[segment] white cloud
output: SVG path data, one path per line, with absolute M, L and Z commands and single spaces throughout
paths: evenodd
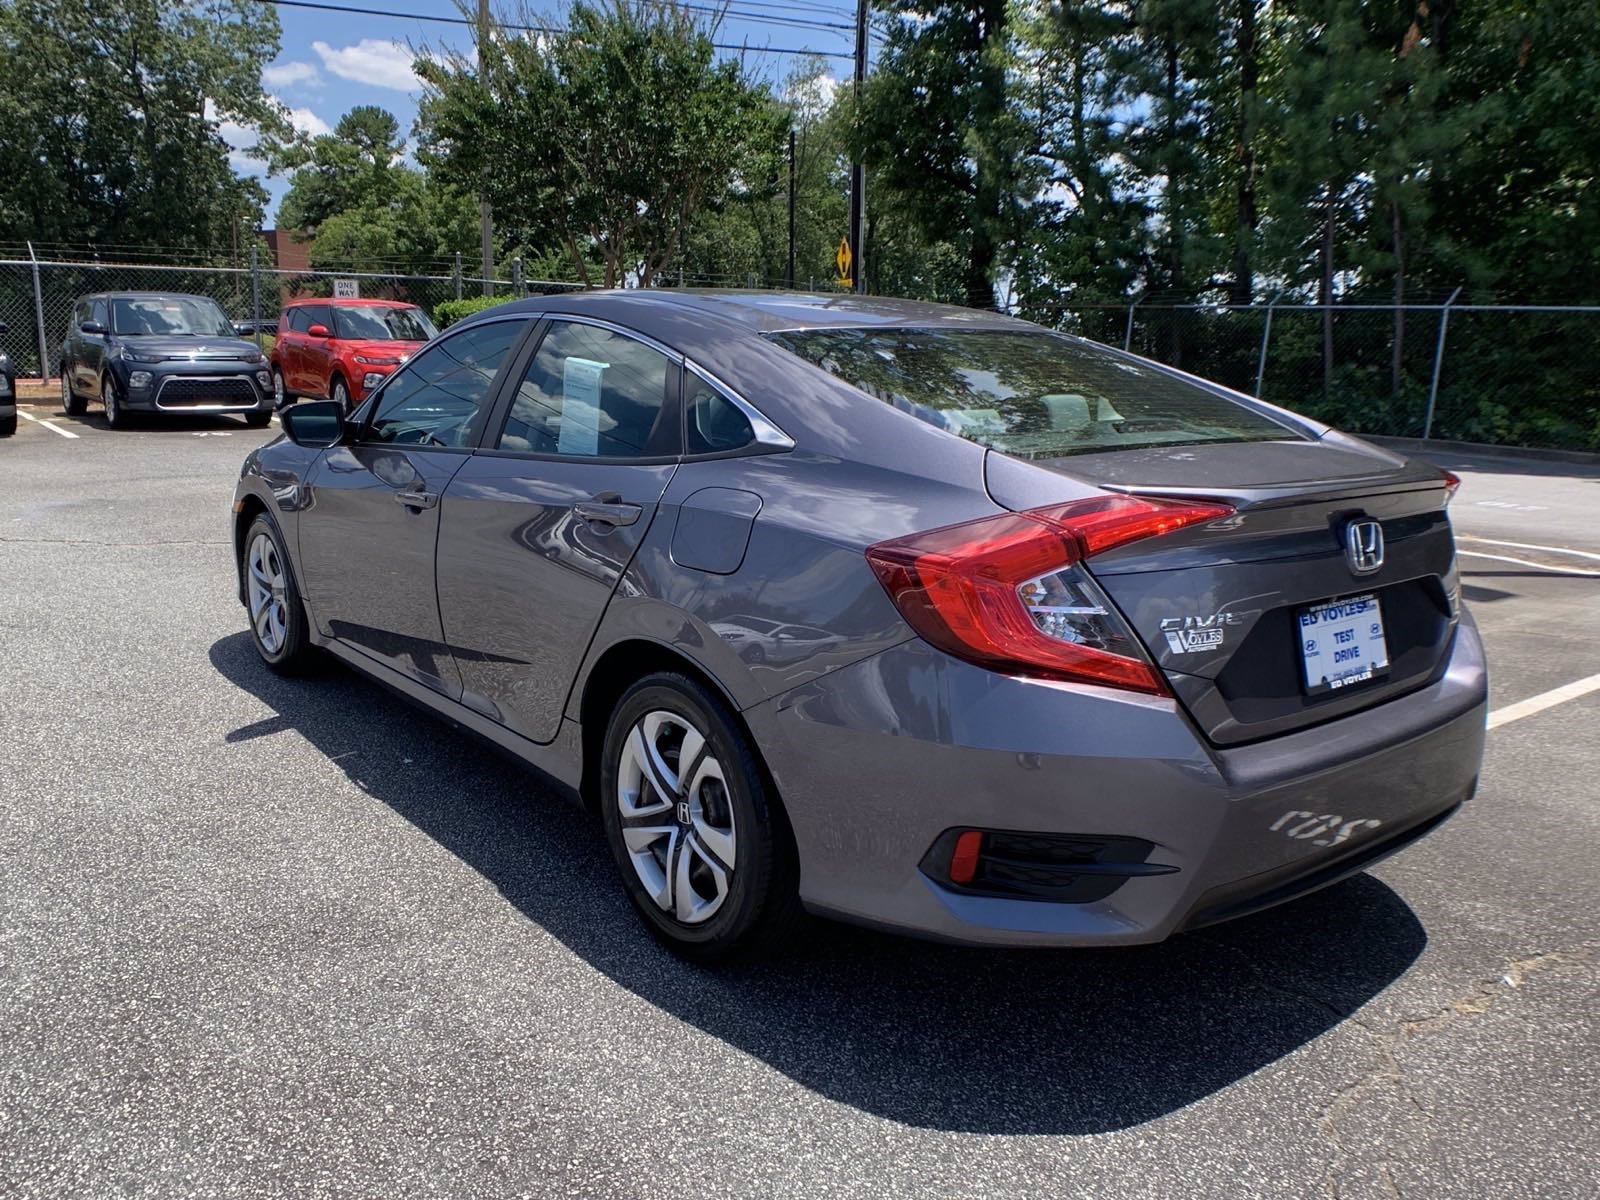
M 397 91 L 420 92 L 422 84 L 411 68 L 415 56 L 410 48 L 401 42 L 381 39 L 364 38 L 354 45 L 334 47 L 323 41 L 314 41 L 313 47 L 327 70 L 339 77 Z
M 315 86 L 321 83 L 321 77 L 316 67 L 309 63 L 301 61 L 292 61 L 264 68 L 262 72 L 262 80 L 268 87 L 279 88 L 301 85 Z
M 296 130 L 311 137 L 321 136 L 331 133 L 331 127 L 310 108 L 288 108 L 288 119 Z

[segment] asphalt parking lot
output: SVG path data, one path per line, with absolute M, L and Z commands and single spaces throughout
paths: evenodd
M 227 510 L 239 462 L 268 432 L 222 418 L 118 432 L 38 406 L 0 453 L 0 1196 L 782 1196 L 1589 1197 L 1600 1195 L 1600 575 L 1600 470 L 1443 456 L 1465 479 L 1455 505 L 1465 587 L 1491 655 L 1493 727 L 1478 798 L 1432 837 L 1356 879 L 1269 913 L 1136 950 L 1007 954 L 949 949 L 818 923 L 785 959 L 710 970 L 683 965 L 653 945 L 627 909 L 596 829 L 527 774 L 336 666 L 307 681 L 281 681 L 258 666 L 234 592 Z

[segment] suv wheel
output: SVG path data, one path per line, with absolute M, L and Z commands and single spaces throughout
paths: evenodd
M 113 375 L 108 373 L 102 380 L 102 396 L 107 424 L 111 429 L 122 429 L 128 426 L 128 415 L 122 404 L 116 381 Z
M 606 835 L 628 896 L 650 930 L 679 955 L 704 961 L 776 944 L 792 935 L 800 917 L 797 858 L 787 821 L 748 741 L 722 701 L 697 682 L 677 673 L 657 673 L 640 680 L 624 694 L 611 716 L 602 753 L 600 802 Z
M 274 400 L 274 409 L 280 410 L 297 399 L 295 395 L 287 390 L 281 369 L 274 367 L 272 371 L 272 377 Z
M 350 396 L 347 386 L 342 378 L 335 376 L 332 383 L 330 399 L 339 404 L 343 414 L 348 416 L 351 410 Z
M 87 401 L 76 394 L 71 384 L 69 369 L 66 363 L 62 363 L 61 371 L 62 403 L 63 411 L 70 416 L 82 416 L 86 409 Z

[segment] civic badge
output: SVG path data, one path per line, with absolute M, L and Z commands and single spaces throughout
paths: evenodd
M 1380 523 L 1370 519 L 1353 519 L 1346 524 L 1344 536 L 1346 562 L 1352 573 L 1359 576 L 1369 575 L 1379 570 L 1383 566 L 1385 553 L 1383 531 Z

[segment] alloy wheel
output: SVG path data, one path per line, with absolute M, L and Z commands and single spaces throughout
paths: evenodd
M 258 532 L 251 542 L 247 557 L 247 592 L 252 629 L 267 654 L 277 655 L 284 647 L 287 635 L 286 577 L 277 546 L 266 532 Z
M 623 745 L 618 766 L 616 803 L 621 817 L 621 831 L 627 855 L 647 894 L 658 908 L 685 924 L 698 924 L 711 918 L 727 899 L 736 863 L 737 840 L 732 807 L 722 766 L 711 751 L 706 735 L 681 714 L 659 708 L 644 715 L 631 729 Z
M 333 386 L 331 398 L 339 405 L 342 412 L 348 416 L 350 409 L 350 403 L 348 390 L 342 380 L 336 380 Z
M 61 376 L 62 406 L 63 412 L 70 413 L 73 405 L 73 397 L 70 379 L 65 366 L 63 366 Z
M 119 404 L 115 381 L 108 375 L 105 380 L 102 390 L 102 395 L 106 420 L 109 425 L 115 427 L 119 422 L 120 417 Z
M 274 369 L 272 374 L 274 397 L 274 407 L 281 410 L 284 406 L 285 400 L 284 380 L 281 371 Z

